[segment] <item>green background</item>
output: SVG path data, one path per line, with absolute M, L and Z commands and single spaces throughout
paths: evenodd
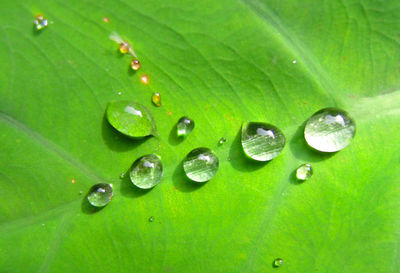
M 18 1 L 0 0 L 0 272 L 350 272 L 399 272 L 400 154 L 400 2 L 373 0 L 272 0 L 130 1 L 124 0 Z M 334 154 L 320 154 L 307 147 L 303 135 L 304 121 L 319 109 L 333 106 L 344 108 L 357 122 L 357 132 L 352 144 L 344 150 Z M 135 142 L 117 133 L 103 118 L 108 101 L 119 99 L 138 101 L 148 107 L 156 120 L 160 137 Z M 268 121 L 286 134 L 287 144 L 281 155 L 267 164 L 257 164 L 246 159 L 241 149 L 239 134 L 242 121 Z M 220 170 L 211 181 L 201 186 L 194 185 L 185 179 L 180 162 L 191 149 L 201 146 L 212 148 L 220 158 Z M 139 191 L 125 178 L 119 178 L 139 156 L 153 152 L 160 154 L 164 165 L 164 179 L 158 186 L 147 192 Z M 85 202 L 84 195 L 92 185 L 100 182 L 113 183 L 115 194 L 113 201 L 102 210 L 95 212 Z M 117 53 L 118 45 L 108 38 L 112 30 L 131 41 L 143 67 L 135 74 L 129 69 L 130 58 Z M 187 139 L 180 142 L 174 136 L 174 124 L 184 114 L 195 120 L 197 126 Z M 314 164 L 314 177 L 305 183 L 299 185 L 292 175 L 297 166 L 307 162 Z M 52 23 L 40 33 L 33 32 L 32 20 L 41 11 Z M 156 91 L 161 93 L 163 106 L 158 108 L 151 105 L 150 96 Z M 277 257 L 284 259 L 284 265 L 276 270 L 271 262 Z M 148 85 L 141 84 L 139 77 L 146 73 L 150 80 Z M 228 141 L 220 147 L 217 143 L 222 136 Z M 110 23 L 102 22 L 105 15 Z

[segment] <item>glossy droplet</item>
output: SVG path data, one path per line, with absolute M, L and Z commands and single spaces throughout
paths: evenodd
M 280 154 L 283 149 L 285 145 L 285 137 L 283 133 L 276 127 L 272 125 L 266 123 L 256 122 L 243 123 L 242 128 L 241 141 L 245 154 L 251 158 L 258 161 L 267 161 L 271 160 Z
M 186 136 L 190 134 L 194 128 L 195 124 L 194 125 L 194 121 L 187 117 L 183 117 L 181 118 L 180 118 L 177 124 L 177 133 L 178 137 L 182 136 Z
M 304 181 L 310 179 L 313 174 L 313 170 L 311 164 L 304 164 L 300 166 L 299 166 L 296 171 L 296 175 L 297 179 L 302 180 Z
M 47 27 L 48 26 L 48 22 L 46 18 L 41 14 L 39 14 L 35 16 L 34 25 L 36 29 L 37 30 L 41 30 Z
M 152 216 L 150 217 L 149 217 L 148 221 L 151 222 L 155 221 L 154 220 L 154 217 Z
M 273 266 L 275 267 L 279 267 L 283 265 L 283 259 L 279 258 L 276 258 L 273 262 Z
M 210 149 L 201 147 L 202 148 L 197 148 L 191 151 L 186 157 L 183 162 L 183 167 L 187 177 L 192 180 L 196 182 L 205 182 L 210 180 L 215 175 L 218 170 L 219 166 L 219 161 L 216 155 Z
M 116 129 L 123 134 L 134 138 L 138 138 L 147 136 L 152 135 L 157 135 L 156 125 L 152 116 L 148 110 L 142 105 L 138 103 L 129 101 L 115 101 L 109 103 L 107 109 L 106 114 L 108 122 Z
M 123 179 L 125 177 L 125 173 L 121 173 L 120 175 L 120 179 Z
M 148 189 L 153 187 L 160 183 L 163 174 L 163 170 L 162 163 L 159 157 L 153 154 L 148 154 L 150 155 L 145 155 L 137 159 L 133 164 L 131 168 L 130 175 L 130 179 L 133 184 L 138 187 L 144 189 Z
M 221 137 L 219 141 L 218 142 L 219 145 L 221 145 L 225 143 L 226 142 L 226 138 L 225 137 Z
M 152 95 L 153 96 L 151 98 L 152 102 L 155 106 L 160 107 L 161 105 L 161 97 L 160 93 L 156 92 Z
M 102 207 L 108 204 L 111 200 L 113 196 L 113 193 L 112 184 L 100 183 L 91 187 L 87 196 L 87 198 L 90 204 L 96 207 Z
M 130 48 L 130 47 L 129 43 L 125 42 L 121 42 L 119 45 L 119 49 L 122 54 L 125 54 L 129 52 Z
M 149 83 L 149 79 L 147 75 L 143 75 L 142 77 L 141 75 L 141 82 L 144 84 L 148 84 Z
M 335 108 L 326 108 L 317 112 L 309 118 L 305 127 L 304 134 L 306 140 L 308 144 L 315 149 L 322 152 L 335 152 L 341 150 L 350 144 L 355 134 L 356 128 L 354 120 L 343 110 Z
M 140 62 L 139 60 L 134 58 L 133 60 L 132 58 L 131 64 L 131 68 L 136 71 L 137 70 L 139 70 L 141 66 Z

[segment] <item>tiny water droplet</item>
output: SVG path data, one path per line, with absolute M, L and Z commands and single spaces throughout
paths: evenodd
M 130 48 L 130 47 L 129 43 L 125 42 L 121 42 L 119 45 L 119 49 L 122 54 L 125 54 L 129 52 Z
M 148 220 L 149 222 L 153 222 L 154 221 L 154 217 L 152 215 Z
M 341 150 L 349 145 L 354 137 L 356 129 L 355 121 L 343 110 L 336 108 L 326 108 L 321 110 L 320 110 L 311 116 L 307 122 L 304 132 L 304 136 L 309 146 L 321 152 L 335 152 Z
M 45 224 L 43 223 L 40 225 L 45 226 Z
M 88 193 L 87 198 L 89 202 L 92 206 L 98 207 L 102 207 L 108 204 L 111 200 L 113 196 L 113 193 L 112 184 L 100 183 L 93 186 L 92 186 Z
M 120 174 L 120 179 L 123 179 L 125 177 L 125 173 L 124 172 Z
M 283 262 L 283 259 L 279 258 L 276 258 L 273 262 L 273 267 L 278 267 L 282 266 Z
M 305 164 L 304 164 L 298 167 L 296 171 L 296 175 L 297 179 L 304 181 L 310 179 L 313 174 L 313 170 L 311 164 L 307 164 L 309 163 Z
M 152 102 L 155 106 L 160 107 L 161 105 L 161 97 L 160 93 L 156 92 L 152 95 L 153 96 L 151 98 Z
M 106 23 L 110 23 L 108 22 L 110 21 L 108 17 L 103 17 L 103 21 Z
M 79 190 L 79 195 L 82 195 L 83 193 L 82 189 L 80 192 Z
M 221 145 L 225 143 L 226 142 L 226 138 L 225 137 L 221 137 L 219 141 L 218 142 L 219 145 Z
M 272 125 L 266 123 L 256 122 L 250 122 L 242 124 L 242 130 L 241 141 L 243 149 L 246 155 L 255 160 L 260 161 L 267 161 L 271 160 L 280 154 L 283 149 L 285 145 L 285 137 L 283 133 L 276 127 Z
M 149 79 L 147 75 L 143 75 L 142 77 L 141 75 L 141 82 L 144 84 L 148 84 L 149 83 Z
M 177 135 L 178 137 L 185 136 L 189 135 L 191 133 L 195 126 L 194 121 L 187 117 L 183 117 L 181 118 L 180 118 L 177 124 Z
M 123 93 L 119 91 L 117 94 L 120 95 Z
M 207 148 L 200 147 L 192 150 L 186 157 L 183 162 L 183 167 L 187 177 L 192 180 L 196 182 L 205 182 L 210 180 L 217 173 L 219 166 L 219 162 L 218 158 L 213 151 Z
M 137 159 L 133 164 L 130 171 L 130 179 L 133 184 L 138 187 L 144 189 L 148 189 L 153 187 L 160 183 L 163 173 L 163 168 L 162 163 L 159 157 L 153 154 L 148 154 L 150 155 L 145 155 Z
M 34 25 L 36 29 L 37 30 L 39 31 L 47 27 L 48 26 L 48 22 L 46 18 L 41 14 L 39 14 L 35 16 Z
M 293 62 L 291 63 L 296 64 L 297 62 L 297 60 L 293 60 Z
M 135 138 L 139 138 L 151 135 L 157 135 L 157 132 L 155 122 L 151 114 L 147 108 L 140 104 L 135 102 L 129 101 L 113 101 L 108 104 L 106 112 L 106 116 L 109 123 L 117 130 L 123 134 L 127 136 Z
M 72 179 L 71 182 L 73 184 L 77 181 L 74 179 Z
M 137 69 L 138 71 L 141 67 L 141 64 L 139 60 L 135 58 L 133 58 L 131 62 L 131 68 L 136 71 Z

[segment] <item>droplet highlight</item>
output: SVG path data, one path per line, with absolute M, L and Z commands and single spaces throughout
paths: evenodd
M 106 112 L 106 116 L 109 123 L 117 130 L 123 134 L 130 137 L 135 138 L 139 138 L 151 135 L 157 135 L 157 132 L 155 122 L 151 114 L 146 107 L 138 103 L 130 101 L 113 101 L 108 104 Z
M 305 181 L 309 179 L 313 174 L 313 170 L 311 164 L 310 164 L 306 163 L 308 164 L 303 164 L 297 168 L 296 172 L 296 176 L 298 180 Z
M 47 27 L 48 25 L 48 20 L 41 14 L 39 14 L 35 16 L 34 25 L 36 30 L 39 31 Z
M 179 119 L 177 125 L 177 136 L 179 137 L 183 137 L 187 136 L 193 131 L 195 124 L 193 120 L 187 117 L 183 117 Z
M 282 266 L 283 264 L 283 259 L 279 258 L 276 258 L 273 262 L 273 267 L 277 268 L 278 267 Z
M 87 199 L 92 206 L 99 207 L 103 207 L 108 204 L 111 200 L 113 196 L 113 193 L 112 184 L 100 183 L 91 187 L 87 196 Z
M 163 168 L 162 163 L 159 157 L 153 154 L 148 154 L 150 155 L 145 155 L 137 159 L 133 164 L 130 171 L 130 179 L 133 184 L 138 187 L 142 189 L 149 189 L 159 184 L 163 175 Z
M 136 71 L 140 69 L 141 68 L 141 64 L 139 60 L 135 58 L 133 58 L 131 62 L 131 68 Z
M 317 112 L 310 117 L 306 124 L 304 132 L 304 136 L 309 146 L 321 152 L 334 152 L 342 150 L 350 144 L 355 135 L 356 127 L 354 120 L 350 117 L 346 111 L 336 108 L 325 108 Z
M 283 149 L 285 145 L 286 140 L 284 134 L 276 127 L 270 124 L 258 122 L 249 122 L 243 124 L 242 127 L 241 141 L 244 152 L 248 157 L 257 161 L 269 161 L 279 155 Z
M 183 168 L 187 177 L 193 181 L 198 182 L 204 182 L 208 181 L 214 177 L 218 170 L 219 166 L 219 162 L 218 158 L 213 151 L 207 148 L 201 147 L 193 150 L 187 155 L 183 162 Z
M 152 103 L 156 106 L 159 107 L 162 105 L 161 102 L 161 97 L 160 93 L 157 92 L 153 93 L 153 94 L 151 98 Z
M 225 143 L 226 142 L 226 138 L 225 137 L 221 137 L 219 141 L 218 142 L 219 145 L 221 145 Z

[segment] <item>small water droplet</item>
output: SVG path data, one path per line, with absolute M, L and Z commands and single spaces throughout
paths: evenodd
M 121 42 L 119 45 L 119 49 L 122 54 L 125 54 L 129 52 L 130 51 L 130 47 L 129 43 L 125 42 Z
M 297 62 L 297 60 L 293 60 L 293 62 L 291 63 L 296 64 Z
M 187 155 L 183 162 L 183 167 L 187 177 L 192 180 L 196 182 L 205 182 L 210 180 L 217 173 L 219 166 L 219 162 L 218 158 L 213 151 L 207 148 L 200 147 L 193 150 Z
M 313 174 L 313 170 L 311 164 L 307 164 L 309 163 L 305 164 L 304 164 L 298 167 L 296 171 L 296 175 L 297 179 L 304 181 L 310 179 Z
M 77 181 L 74 179 L 72 179 L 71 182 L 73 184 Z
M 157 135 L 156 125 L 152 116 L 148 110 L 142 105 L 138 103 L 129 101 L 115 101 L 108 104 L 106 114 L 108 122 L 116 129 L 123 134 L 135 138 L 139 138 L 151 135 Z
M 149 217 L 148 221 L 151 222 L 153 222 L 155 218 L 152 216 L 150 217 Z
M 37 31 L 38 29 L 38 31 L 43 29 L 47 27 L 48 26 L 48 22 L 46 18 L 41 14 L 39 14 L 35 16 L 34 25 L 36 29 Z
M 147 75 L 143 75 L 142 77 L 141 75 L 141 82 L 144 84 L 148 84 L 149 83 L 149 79 Z
M 354 137 L 356 129 L 354 120 L 343 110 L 335 108 L 325 108 L 312 115 L 307 122 L 304 132 L 304 136 L 309 146 L 321 152 L 335 152 L 341 150 L 349 145 Z
M 279 258 L 276 258 L 273 262 L 273 267 L 279 267 L 283 265 L 283 259 Z
M 226 138 L 225 137 L 221 137 L 219 141 L 218 142 L 219 145 L 221 145 L 225 143 L 226 142 Z
M 87 196 L 87 198 L 90 204 L 96 207 L 102 207 L 108 204 L 111 200 L 113 196 L 113 193 L 112 184 L 100 183 L 91 187 Z
M 125 173 L 124 172 L 120 174 L 120 179 L 123 179 L 125 177 Z
M 160 107 L 161 105 L 161 97 L 160 93 L 156 92 L 152 95 L 153 96 L 151 98 L 152 102 L 155 106 Z
M 136 71 L 137 69 L 138 71 L 141 67 L 141 64 L 139 60 L 135 58 L 133 58 L 131 62 L 131 68 Z
M 45 224 L 43 223 L 40 225 L 45 226 Z
M 117 94 L 120 95 L 123 93 L 119 91 Z
M 185 136 L 189 135 L 192 131 L 193 130 L 195 125 L 194 121 L 187 117 L 184 117 L 180 118 L 177 124 L 177 135 L 178 137 Z
M 103 17 L 103 22 L 107 23 L 111 22 L 110 21 L 108 17 Z
M 79 190 L 79 195 L 82 195 L 83 193 L 82 189 L 80 192 Z
M 255 160 L 260 161 L 267 161 L 271 160 L 280 154 L 283 149 L 285 145 L 285 137 L 283 133 L 276 127 L 272 125 L 266 123 L 256 122 L 250 122 L 242 124 L 242 130 L 241 141 L 243 149 L 246 155 Z
M 133 164 L 130 171 L 130 179 L 133 184 L 138 187 L 144 189 L 148 189 L 153 187 L 160 183 L 163 173 L 163 168 L 162 163 L 159 157 L 153 154 L 148 154 L 150 155 L 145 155 L 137 159 Z

